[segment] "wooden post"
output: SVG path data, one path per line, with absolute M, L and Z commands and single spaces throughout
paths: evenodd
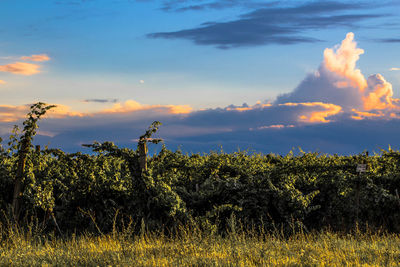
M 139 141 L 139 161 L 140 167 L 142 172 L 147 171 L 147 154 L 148 150 L 147 149 L 147 145 L 145 141 L 141 141 L 140 143 Z
M 359 206 L 360 190 L 361 174 L 363 172 L 359 172 L 358 178 L 356 186 L 356 225 L 358 225 L 359 221 Z
M 14 220 L 15 223 L 18 222 L 18 218 L 20 213 L 20 200 L 22 189 L 22 182 L 25 169 L 26 159 L 29 147 L 29 146 L 28 142 L 24 141 L 22 145 L 19 155 L 17 169 L 16 175 L 14 183 L 14 188 L 13 199 L 12 208 Z
M 365 173 L 368 167 L 367 165 L 369 153 L 366 150 L 366 156 L 363 160 L 363 163 L 357 165 L 358 178 L 356 182 L 356 224 L 357 226 L 359 222 L 360 198 L 360 189 L 363 175 L 361 174 Z
M 400 199 L 399 194 L 397 188 L 395 190 L 396 197 L 399 205 L 400 207 Z

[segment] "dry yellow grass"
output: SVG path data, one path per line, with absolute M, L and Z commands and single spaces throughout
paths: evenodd
M 185 230 L 172 238 L 159 234 L 147 234 L 140 236 L 132 237 L 123 233 L 116 233 L 102 236 L 84 235 L 77 237 L 73 236 L 66 239 L 51 237 L 42 237 L 19 233 L 8 230 L 7 236 L 3 234 L 0 246 L 0 266 L 150 266 L 400 266 L 400 236 L 395 234 L 356 233 L 351 235 L 343 235 L 327 232 L 308 234 L 299 233 L 285 239 L 276 235 L 244 233 L 235 233 L 224 237 L 217 235 L 208 235 L 198 231 Z

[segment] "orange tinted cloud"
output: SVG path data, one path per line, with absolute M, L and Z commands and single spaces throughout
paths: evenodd
M 28 113 L 29 106 L 25 105 L 20 106 L 6 105 L 0 105 L 0 122 L 14 122 L 20 119 L 25 118 L 27 111 Z
M 342 108 L 341 106 L 329 103 L 317 102 L 305 102 L 301 103 L 287 102 L 289 103 L 275 104 L 277 105 L 269 104 L 263 104 L 257 103 L 256 105 L 243 107 L 229 107 L 225 109 L 228 111 L 238 111 L 243 112 L 255 110 L 259 109 L 279 107 L 300 107 L 293 112 L 297 113 L 297 122 L 316 123 L 326 123 L 331 121 L 326 118 L 335 115 L 341 112 Z M 273 124 L 275 125 L 263 126 L 259 127 L 255 129 L 277 129 L 291 126 L 280 124 Z
M 40 54 L 38 55 L 26 56 L 19 58 L 22 60 L 26 60 L 39 62 L 48 61 L 50 60 L 50 57 L 46 54 Z
M 5 65 L 0 65 L 0 72 L 7 72 L 15 74 L 24 75 L 31 75 L 36 74 L 40 72 L 39 70 L 40 66 L 36 64 L 29 63 L 23 62 L 17 62 L 13 63 Z
M 167 105 L 166 107 L 168 108 L 170 113 L 173 114 L 186 114 L 191 112 L 192 110 L 192 108 L 188 105 Z
M 29 112 L 30 104 L 25 105 L 16 106 L 12 105 L 0 105 L 0 122 L 15 122 L 21 119 L 25 119 L 28 112 Z M 72 116 L 82 117 L 89 114 L 79 112 L 71 111 L 69 107 L 65 105 L 58 104 L 55 108 L 49 110 L 46 114 L 45 118 L 62 118 Z
M 304 122 L 313 123 L 326 123 L 331 121 L 327 119 L 327 117 L 335 115 L 341 112 L 342 111 L 342 107 L 334 104 L 318 102 L 310 102 L 306 103 L 288 103 L 280 104 L 280 106 L 296 106 L 311 107 L 317 109 L 315 110 L 314 110 L 303 112 L 307 114 L 302 114 L 298 117 L 300 121 Z
M 7 83 L 3 80 L 0 80 L 0 84 L 5 84 Z
M 357 44 L 354 40 L 354 35 L 351 31 L 342 42 L 340 47 L 336 50 L 327 48 L 324 52 L 324 65 L 328 70 L 337 74 L 345 79 L 343 82 L 349 81 L 351 86 L 359 88 L 362 92 L 367 86 L 367 83 L 365 78 L 362 74 L 360 70 L 356 68 L 356 63 L 359 59 L 360 55 L 364 53 L 364 49 L 357 48 Z M 343 83 L 338 82 L 339 85 L 343 86 Z
M 365 110 L 373 110 L 380 109 L 378 110 L 388 109 L 399 108 L 399 106 L 395 106 L 392 102 L 398 102 L 392 98 L 393 92 L 392 85 L 385 80 L 382 75 L 378 74 L 368 77 L 368 92 L 366 92 L 366 96 L 363 97 L 364 107 Z
M 393 118 L 396 113 L 400 110 L 400 99 L 393 98 L 393 89 L 391 84 L 385 80 L 381 74 L 370 75 L 367 80 L 356 65 L 364 50 L 357 47 L 357 42 L 354 41 L 354 34 L 350 32 L 340 44 L 331 49 L 328 48 L 324 50 L 324 59 L 318 71 L 313 75 L 309 75 L 293 92 L 278 98 L 278 103 L 293 102 L 320 102 L 331 103 L 341 107 L 344 112 L 348 112 L 352 118 L 357 119 L 385 117 Z M 317 121 L 324 122 L 324 117 L 327 117 L 322 113 L 318 112 L 310 116 L 301 115 L 304 121 Z M 376 116 L 357 115 L 353 115 L 353 110 L 378 115 Z M 329 107 L 328 111 L 334 113 L 339 109 Z M 392 68 L 389 70 L 396 70 L 399 68 Z
M 55 108 L 49 110 L 47 114 L 46 113 L 46 117 L 53 118 L 76 117 L 82 117 L 87 116 L 90 114 L 75 111 L 71 111 L 69 107 L 65 105 L 57 104 Z
M 77 111 L 73 111 L 70 107 L 65 105 L 57 104 L 55 108 L 49 110 L 46 115 L 47 118 L 51 118 L 80 117 L 94 117 L 103 115 L 108 114 L 114 114 L 117 116 L 120 114 L 125 114 L 130 112 L 141 111 L 155 111 L 159 113 L 172 114 L 184 114 L 189 113 L 193 110 L 190 106 L 186 105 L 143 105 L 133 100 L 129 100 L 124 103 L 116 103 L 112 108 L 90 113 L 86 113 Z M 17 106 L 7 105 L 0 105 L 0 122 L 14 122 L 19 120 L 24 119 L 29 111 L 30 104 L 26 105 Z
M 363 111 L 359 111 L 355 109 L 354 109 L 351 111 L 355 113 L 355 115 L 353 115 L 350 117 L 356 120 L 361 120 L 367 118 L 375 118 L 384 117 L 385 115 L 384 113 L 380 112 L 374 113 Z
M 239 111 L 245 111 L 252 110 L 255 108 L 251 107 L 229 107 L 226 109 L 230 111 L 234 110 Z
M 133 100 L 128 100 L 123 103 L 118 103 L 114 104 L 112 108 L 103 110 L 101 113 L 125 113 L 144 110 L 159 109 L 166 109 L 168 114 L 184 114 L 189 113 L 193 110 L 190 106 L 186 105 L 144 105 L 137 102 Z
M 330 71 L 336 74 L 340 79 L 333 84 L 339 89 L 353 87 L 358 89 L 360 93 L 359 98 L 360 96 L 363 107 L 358 107 L 359 111 L 386 110 L 387 114 L 391 113 L 390 110 L 396 110 L 400 109 L 398 104 L 399 100 L 393 98 L 393 92 L 392 85 L 384 79 L 382 75 L 378 74 L 372 75 L 366 80 L 359 69 L 356 68 L 356 63 L 359 59 L 360 55 L 364 53 L 364 49 L 357 48 L 357 44 L 354 40 L 354 34 L 350 32 L 342 42 L 340 47 L 335 50 L 331 49 L 326 49 L 324 52 L 324 66 Z M 375 114 L 375 117 L 381 117 L 381 113 L 370 113 L 368 114 Z M 365 115 L 363 116 L 355 116 L 357 119 L 369 117 Z M 389 70 L 397 70 L 397 68 L 392 68 Z M 359 101 L 358 99 L 354 99 L 355 103 Z M 353 111 L 356 107 L 355 105 Z

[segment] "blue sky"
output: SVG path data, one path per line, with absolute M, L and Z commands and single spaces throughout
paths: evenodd
M 398 133 L 398 102 L 400 83 L 400 15 L 400 3 L 396 1 L 286 1 L 202 0 L 194 1 L 111 0 L 0 0 L 0 134 L 6 135 L 12 124 L 20 124 L 28 104 L 38 101 L 59 105 L 59 109 L 43 122 L 38 140 L 73 151 L 79 149 L 79 143 L 97 140 L 112 140 L 122 145 L 133 146 L 134 138 L 154 120 L 165 122 L 160 133 L 172 147 L 181 146 L 191 152 L 212 150 L 220 144 L 232 150 L 238 147 L 264 152 L 287 153 L 291 147 L 300 146 L 310 150 L 332 153 L 358 153 L 365 149 L 386 148 L 388 143 L 395 147 L 395 137 Z M 357 129 L 364 129 L 365 125 L 382 125 L 380 134 L 368 135 L 362 141 L 357 137 Z M 342 40 L 348 40 L 343 49 L 353 54 L 341 57 L 339 50 Z M 334 65 L 338 64 L 356 64 L 346 70 Z M 283 146 L 264 141 L 263 137 L 275 139 Z M 326 58 L 325 49 L 333 51 L 335 58 Z M 357 143 L 341 142 L 343 134 Z M 325 129 L 329 129 L 338 135 L 328 135 Z M 358 68 L 363 77 L 357 77 Z M 357 53 L 360 47 L 364 53 Z

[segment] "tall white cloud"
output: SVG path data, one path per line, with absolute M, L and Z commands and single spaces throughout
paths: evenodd
M 383 76 L 379 74 L 371 75 L 366 79 L 361 70 L 357 68 L 356 64 L 364 50 L 357 47 L 353 33 L 348 33 L 340 46 L 332 49 L 328 48 L 324 50 L 324 60 L 316 72 L 307 76 L 293 92 L 279 96 L 275 103 L 296 102 L 313 102 L 318 101 L 326 103 L 330 103 L 341 106 L 345 112 L 366 112 L 378 114 L 386 114 L 392 117 L 400 108 L 398 104 L 399 100 L 393 98 L 393 92 L 392 85 L 385 80 Z

